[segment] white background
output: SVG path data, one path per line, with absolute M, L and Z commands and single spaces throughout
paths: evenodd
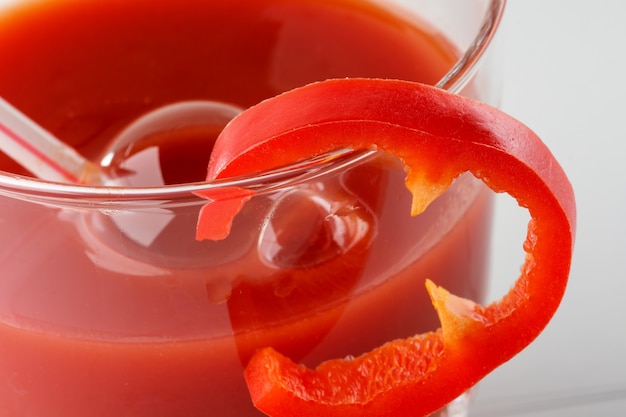
M 549 146 L 568 174 L 577 194 L 578 226 L 575 254 L 568 291 L 561 308 L 548 328 L 532 346 L 488 377 L 481 383 L 471 417 L 597 417 L 626 416 L 626 333 L 624 323 L 626 316 L 626 215 L 626 57 L 626 2 L 618 0 L 581 1 L 577 0 L 509 0 L 501 32 L 504 73 L 502 108 L 535 130 Z M 499 201 L 495 236 L 494 296 L 501 294 L 507 287 L 520 262 L 512 256 L 508 245 L 517 238 L 517 225 L 525 223 L 525 213 Z
M 626 317 L 626 276 L 623 265 L 626 260 L 626 181 L 626 80 L 626 2 L 619 0 L 509 0 L 501 32 L 504 73 L 503 109 L 533 128 L 545 141 L 568 173 L 576 191 L 579 217 L 576 249 L 570 285 L 561 309 L 547 329 L 531 347 L 489 376 L 481 383 L 471 417 L 600 417 L 626 416 L 626 334 L 622 323 Z M 527 216 L 505 200 L 500 200 L 496 224 L 493 296 L 501 295 L 517 272 L 521 259 L 511 255 L 516 253 Z

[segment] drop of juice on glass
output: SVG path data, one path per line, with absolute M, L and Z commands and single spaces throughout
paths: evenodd
M 375 230 L 375 218 L 359 199 L 348 190 L 340 187 L 334 190 L 323 190 L 315 189 L 294 191 L 281 196 L 273 205 L 269 214 L 263 225 L 259 239 L 258 250 L 262 260 L 268 264 L 282 269 L 305 268 L 324 263 L 333 258 L 344 254 L 357 244 L 365 244 L 372 236 Z

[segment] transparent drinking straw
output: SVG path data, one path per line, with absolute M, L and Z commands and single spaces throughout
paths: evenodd
M 86 159 L 75 150 L 55 137 L 0 97 L 0 150 L 6 154 L 38 178 L 49 181 L 92 184 L 103 183 L 105 178 L 100 166 Z

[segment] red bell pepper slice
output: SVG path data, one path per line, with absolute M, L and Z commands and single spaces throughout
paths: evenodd
M 429 86 L 401 81 L 365 79 L 345 79 L 321 82 L 296 89 L 261 103 L 241 114 L 227 126 L 216 143 L 208 173 L 208 179 L 229 177 L 271 169 L 339 149 L 379 149 L 398 156 L 407 168 L 406 185 L 413 194 L 412 214 L 418 214 L 462 173 L 470 171 L 497 192 L 506 192 L 529 210 L 531 219 L 525 244 L 526 258 L 521 274 L 508 294 L 499 301 L 484 307 L 453 295 L 429 282 L 426 287 L 442 322 L 438 331 L 391 342 L 355 359 L 337 359 L 322 363 L 315 371 L 296 364 L 269 347 L 259 351 L 248 364 L 245 374 L 254 405 L 272 417 L 425 416 L 437 410 L 464 392 L 495 368 L 515 355 L 539 335 L 558 308 L 566 287 L 573 248 L 576 212 L 573 190 L 563 170 L 540 139 L 526 126 L 494 108 Z M 210 220 L 211 210 L 207 209 L 199 218 L 199 224 Z

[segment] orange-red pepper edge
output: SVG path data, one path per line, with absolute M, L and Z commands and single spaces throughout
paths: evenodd
M 402 81 L 370 79 L 343 79 L 320 82 L 296 89 L 265 101 L 245 111 L 230 123 L 217 141 L 209 167 L 208 179 L 231 177 L 272 169 L 339 149 L 376 149 L 399 156 L 407 171 L 406 185 L 413 194 L 412 214 L 419 214 L 462 173 L 470 171 L 495 191 L 508 193 L 529 210 L 531 218 L 524 248 L 527 254 L 521 274 L 508 294 L 499 301 L 484 307 L 459 298 L 428 282 L 427 287 L 442 322 L 439 331 L 393 342 L 353 360 L 339 359 L 322 364 L 315 370 L 306 369 L 269 348 L 259 351 L 250 361 L 245 374 L 253 401 L 258 408 L 273 417 L 427 416 L 464 392 L 495 368 L 515 355 L 539 335 L 558 308 L 566 287 L 573 249 L 576 216 L 573 190 L 563 170 L 547 148 L 531 130 L 515 119 L 492 107 L 425 85 Z M 219 208 L 207 203 L 199 218 L 198 239 L 224 238 L 201 232 Z M 400 355 L 409 370 L 381 364 L 390 348 Z M 243 200 L 250 198 L 250 190 L 240 190 Z M 384 372 L 376 384 L 371 372 Z M 226 216 L 235 217 L 238 205 Z M 237 196 L 237 187 L 229 190 Z

